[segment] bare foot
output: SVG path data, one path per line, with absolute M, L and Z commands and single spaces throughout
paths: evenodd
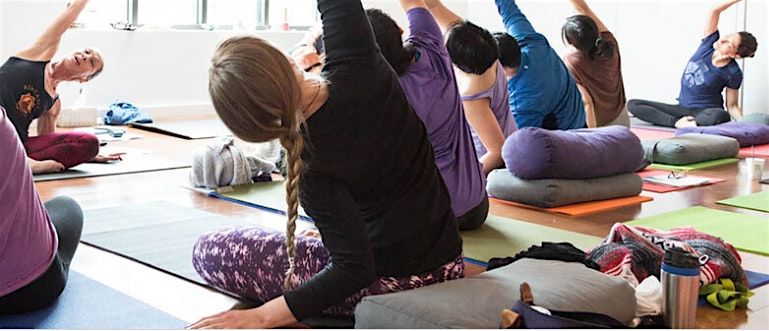
M 698 125 L 697 124 L 694 118 L 690 116 L 685 116 L 680 119 L 675 123 L 675 127 L 678 128 L 692 127 L 696 127 Z

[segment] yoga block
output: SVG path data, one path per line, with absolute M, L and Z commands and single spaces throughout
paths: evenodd
M 649 162 L 661 164 L 674 165 L 685 165 L 714 160 L 726 158 L 732 158 L 738 155 L 740 146 L 736 139 L 717 135 L 701 134 L 685 134 L 673 138 L 658 140 L 646 140 L 642 142 L 646 158 Z
M 728 137 L 736 139 L 741 147 L 747 147 L 751 146 L 769 144 L 769 126 L 761 124 L 738 122 L 729 122 L 713 126 L 703 127 L 680 128 L 676 132 L 676 136 L 687 134 L 697 134 L 714 135 Z
M 643 151 L 639 138 L 626 127 L 612 126 L 595 129 L 583 129 L 564 131 L 552 131 L 539 128 L 524 128 L 520 129 L 507 138 L 502 150 L 503 157 L 507 169 L 518 178 L 530 180 L 537 179 L 586 179 L 603 177 L 636 172 L 643 164 Z
M 597 178 L 576 180 L 560 179 L 526 180 L 518 178 L 505 169 L 491 171 L 487 179 L 487 193 L 496 198 L 542 208 L 551 208 L 585 202 L 604 200 L 638 195 L 642 192 L 643 181 L 636 173 Z
M 493 329 L 501 327 L 501 310 L 511 308 L 520 298 L 519 286 L 524 281 L 531 286 L 536 305 L 553 310 L 576 312 L 591 312 L 606 315 L 626 324 L 630 323 L 634 317 L 636 304 L 635 291 L 625 280 L 590 269 L 579 263 L 530 259 L 526 258 L 498 269 L 483 273 L 477 276 L 455 280 L 407 291 L 364 298 L 355 311 L 355 328 L 393 329 L 428 329 L 451 328 L 474 329 Z M 499 252 L 504 255 L 512 255 L 518 252 Z

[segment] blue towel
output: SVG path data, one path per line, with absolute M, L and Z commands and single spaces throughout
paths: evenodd
M 108 125 L 123 125 L 131 123 L 152 123 L 152 120 L 148 114 L 132 104 L 127 102 L 115 102 L 109 106 L 109 110 L 105 114 L 104 119 L 104 123 Z

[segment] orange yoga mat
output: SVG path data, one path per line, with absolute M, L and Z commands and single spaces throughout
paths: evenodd
M 745 158 L 748 157 L 752 157 L 753 154 L 756 157 L 769 158 L 769 143 L 764 145 L 760 145 L 752 147 L 747 147 L 740 149 L 739 157 Z
M 658 130 L 654 129 L 648 129 L 636 127 L 631 127 L 631 132 L 638 136 L 640 140 L 655 140 L 666 139 L 671 138 L 675 136 L 675 131 Z
M 692 176 L 695 177 L 708 179 L 709 183 L 704 184 L 697 186 L 681 187 L 677 187 L 653 183 L 643 181 L 643 190 L 646 191 L 658 193 L 665 193 L 684 190 L 692 188 L 710 185 L 718 183 L 725 182 L 725 179 L 719 178 L 699 176 Z M 672 173 L 669 171 L 648 170 L 636 173 L 642 178 L 649 177 L 649 176 L 666 175 Z
M 646 196 L 631 196 L 633 197 L 628 197 L 581 203 L 575 204 L 552 208 L 542 208 L 523 204 L 494 198 L 490 198 L 490 200 L 503 204 L 519 207 L 532 209 L 547 212 L 567 215 L 577 217 L 617 209 L 623 207 L 636 205 L 651 201 L 654 199 Z

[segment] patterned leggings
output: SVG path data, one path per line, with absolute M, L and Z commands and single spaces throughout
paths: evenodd
M 193 266 L 206 282 L 215 287 L 253 302 L 264 303 L 283 294 L 283 283 L 288 265 L 285 249 L 285 234 L 257 228 L 237 228 L 205 234 L 199 239 L 193 250 Z M 463 277 L 464 267 L 462 256 L 431 272 L 402 278 L 388 277 L 380 277 L 370 286 L 349 297 L 339 304 L 325 309 L 324 314 L 332 316 L 352 317 L 355 307 L 365 296 L 382 294 L 408 290 Z M 296 271 L 291 283 L 296 287 L 310 279 L 326 267 L 331 259 L 320 239 L 302 236 L 297 236 Z
M 30 137 L 24 142 L 24 145 L 28 156 L 37 161 L 53 160 L 59 162 L 66 168 L 70 168 L 89 161 L 95 157 L 99 151 L 99 141 L 97 137 L 89 133 L 75 132 L 57 132 L 40 136 Z

